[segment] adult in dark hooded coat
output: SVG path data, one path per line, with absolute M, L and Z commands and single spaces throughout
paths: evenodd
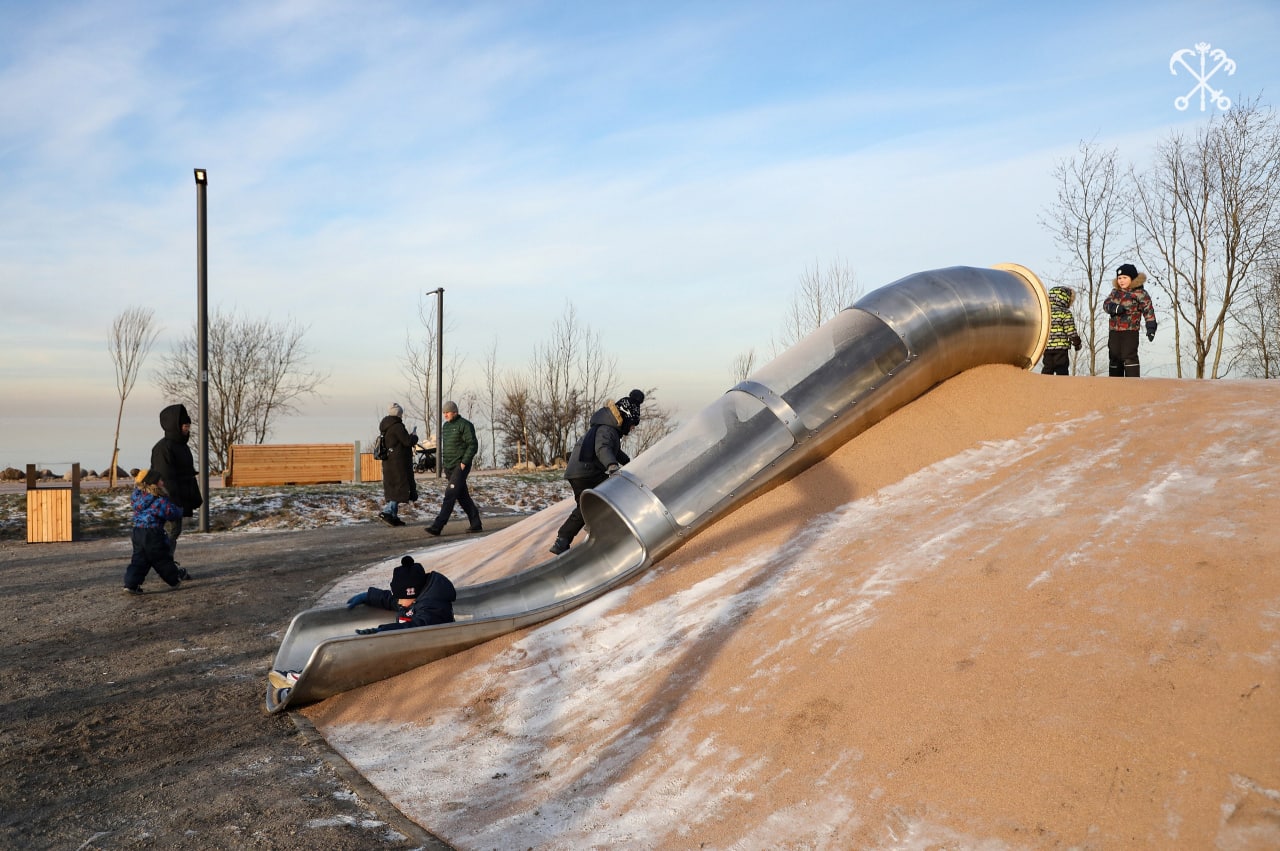
M 409 432 L 402 421 L 403 409 L 399 404 L 392 402 L 388 409 L 388 414 L 380 421 L 379 430 L 387 451 L 387 456 L 382 463 L 384 494 L 387 504 L 378 516 L 381 521 L 391 526 L 405 526 L 404 521 L 398 517 L 399 503 L 417 501 L 418 494 L 412 468 L 413 449 L 418 441 L 417 435 Z
M 150 469 L 153 475 L 162 480 L 170 501 L 182 508 L 184 517 L 193 516 L 195 510 L 203 504 L 192 453 L 188 445 L 190 435 L 191 419 L 184 405 L 176 404 L 165 407 L 159 414 L 159 419 L 164 435 L 153 447 L 150 462 Z M 182 518 L 165 522 L 164 529 L 172 551 L 176 553 L 176 544 L 183 527 Z
M 568 459 L 565 475 L 571 486 L 577 505 L 559 529 L 550 553 L 558 555 L 568 550 L 573 538 L 586 524 L 580 509 L 580 499 L 583 492 L 599 485 L 631 459 L 621 448 L 621 438 L 639 423 L 641 406 L 645 398 L 644 392 L 634 388 L 628 396 L 609 403 L 592 414 L 588 431 L 576 444 Z

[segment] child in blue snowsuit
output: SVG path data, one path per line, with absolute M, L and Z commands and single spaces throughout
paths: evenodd
M 136 485 L 131 497 L 133 513 L 132 543 L 133 549 L 132 557 L 124 576 L 124 591 L 136 595 L 144 593 L 141 587 L 151 568 L 171 587 L 178 587 L 181 580 L 191 578 L 174 563 L 171 547 L 163 527 L 167 521 L 180 520 L 184 510 L 168 498 L 159 476 L 143 469 L 135 478 Z

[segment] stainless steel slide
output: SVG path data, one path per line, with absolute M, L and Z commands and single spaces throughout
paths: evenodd
M 590 536 L 564 554 L 504 579 L 458 588 L 454 623 L 357 637 L 353 630 L 387 621 L 387 613 L 362 607 L 310 609 L 294 617 L 273 663 L 276 669 L 302 671 L 296 686 L 284 692 L 267 687 L 266 705 L 269 712 L 297 706 L 395 675 L 573 609 L 621 585 L 679 547 L 690 536 L 762 492 L 793 477 L 875 423 L 943 381 L 977 365 L 1000 363 L 1029 368 L 1040 359 L 1048 336 L 1049 306 L 1045 287 L 1029 269 L 1008 263 L 994 268 L 955 267 L 913 274 L 870 293 L 735 387 L 580 500 Z

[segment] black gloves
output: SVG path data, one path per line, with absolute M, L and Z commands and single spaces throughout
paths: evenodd
M 612 475 L 617 472 L 620 468 L 619 464 L 616 463 L 608 465 L 606 469 L 606 475 Z
M 371 628 L 362 628 L 356 630 L 356 634 L 361 635 L 369 635 L 377 633 L 380 629 L 377 627 L 373 627 Z
M 358 605 L 367 603 L 368 591 L 362 592 L 351 597 L 347 602 L 347 608 L 351 609 Z
M 1115 302 L 1108 302 L 1104 302 L 1104 309 L 1107 314 L 1112 315 L 1123 315 L 1120 304 Z
M 1082 346 L 1082 340 L 1078 334 L 1073 333 L 1069 337 L 1069 342 L 1077 352 L 1081 350 Z
M 1146 323 L 1146 336 L 1149 341 L 1153 341 L 1157 330 L 1157 322 L 1154 320 Z

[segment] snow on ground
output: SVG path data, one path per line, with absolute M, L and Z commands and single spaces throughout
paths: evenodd
M 287 529 L 308 529 L 373 521 L 383 505 L 381 482 L 296 486 L 211 488 L 210 522 L 214 531 L 248 532 Z M 469 478 L 469 488 L 477 502 L 489 516 L 528 514 L 544 509 L 571 493 L 560 472 L 511 473 L 481 471 Z M 85 489 L 81 491 L 81 523 L 85 533 L 127 529 L 131 523 L 130 487 L 120 487 L 115 490 Z M 0 539 L 25 537 L 26 511 L 25 493 L 0 494 Z M 427 522 L 440 504 L 444 482 L 432 476 L 418 476 L 420 501 L 404 507 L 405 517 Z
M 1280 396 L 1239 386 L 1214 395 L 1204 382 L 1112 383 L 1031 376 L 1007 370 L 955 380 L 820 465 L 721 522 L 635 582 L 549 623 L 308 709 L 329 742 L 409 815 L 459 848 L 748 848 L 1276 847 L 1280 821 L 1267 817 L 1279 799 L 1280 573 L 1273 565 L 1280 443 Z M 329 591 L 330 601 L 386 580 L 391 561 Z M 466 543 L 421 553 L 423 564 L 466 561 Z

